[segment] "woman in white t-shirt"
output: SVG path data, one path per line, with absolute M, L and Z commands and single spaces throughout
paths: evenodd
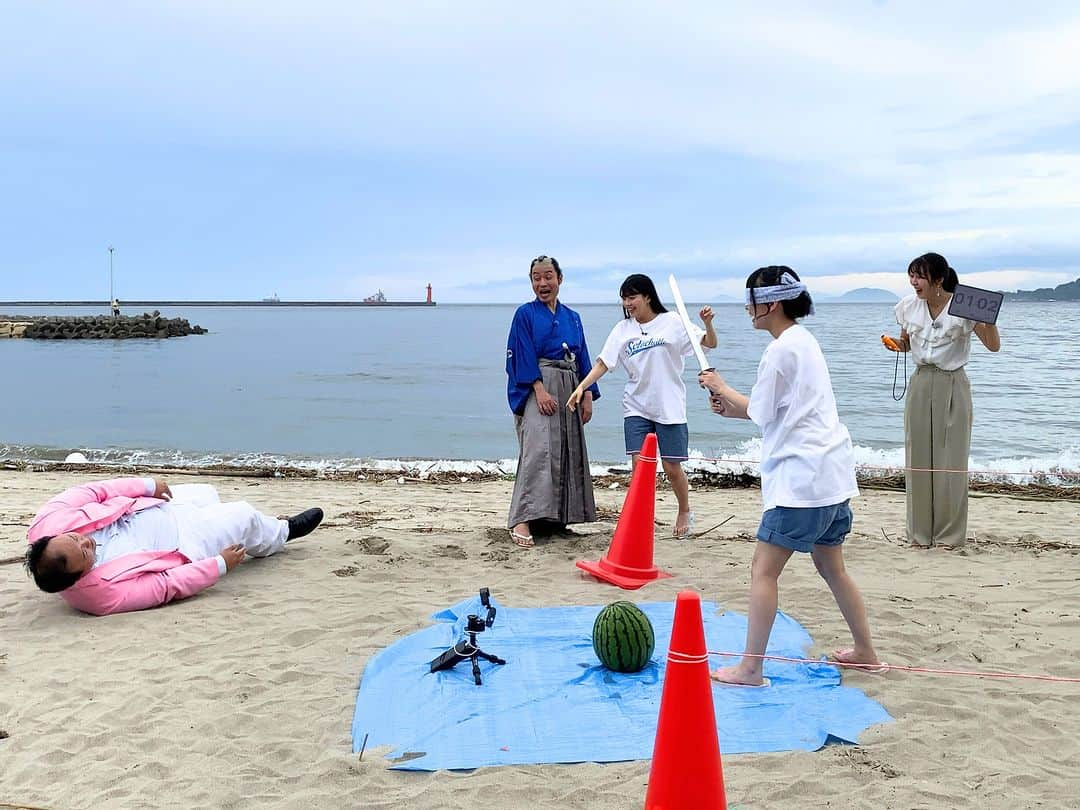
M 905 451 L 908 541 L 913 546 L 925 548 L 937 545 L 954 548 L 964 545 L 966 538 L 968 489 L 968 466 L 972 417 L 971 386 L 964 368 L 970 356 L 972 331 L 991 353 L 1000 350 L 1000 337 L 996 326 L 953 316 L 947 309 L 959 279 L 944 257 L 936 253 L 927 253 L 910 262 L 907 275 L 915 293 L 903 299 L 895 306 L 895 317 L 902 330 L 899 339 L 892 341 L 899 351 L 912 353 L 916 368 L 910 380 L 905 408 Z
M 711 307 L 705 306 L 699 311 L 705 330 L 695 328 L 693 337 L 688 335 L 680 317 L 663 307 L 651 278 L 642 274 L 633 274 L 626 278 L 620 288 L 624 317 L 611 331 L 590 372 L 568 399 L 567 408 L 574 410 L 588 388 L 608 371 L 623 365 L 628 375 L 623 397 L 625 447 L 635 467 L 645 436 L 655 432 L 663 468 L 677 498 L 678 510 L 672 535 L 679 539 L 688 538 L 693 522 L 689 504 L 689 485 L 681 464 L 688 456 L 688 434 L 686 412 L 686 391 L 682 378 L 684 358 L 694 353 L 691 338 L 709 350 L 718 343 L 712 326 L 713 314 Z
M 724 416 L 752 420 L 762 431 L 761 485 L 764 509 L 752 563 L 747 637 L 744 656 L 737 665 L 713 671 L 713 680 L 727 685 L 768 686 L 762 663 L 778 606 L 778 577 L 794 551 L 810 552 L 818 571 L 828 585 L 853 636 L 854 647 L 835 651 L 834 660 L 875 672 L 885 671 L 873 648 L 865 608 L 860 592 L 845 568 L 841 546 L 853 523 L 848 500 L 858 494 L 850 433 L 839 420 L 829 372 L 816 338 L 795 320 L 813 313 L 812 299 L 796 273 L 785 265 L 757 269 L 746 281 L 746 307 L 754 328 L 768 331 L 774 338 L 762 355 L 755 384 L 748 398 L 732 388 L 715 371 L 703 372 L 698 379 L 710 392 L 712 410 Z

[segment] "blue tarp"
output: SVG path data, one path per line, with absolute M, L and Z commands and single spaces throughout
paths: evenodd
M 638 674 L 613 673 L 599 664 L 591 645 L 592 623 L 602 606 L 519 609 L 499 607 L 494 626 L 478 635 L 479 647 L 508 661 L 504 666 L 481 662 L 483 686 L 475 686 L 468 660 L 451 669 L 430 674 L 428 663 L 460 638 L 467 613 L 485 614 L 477 596 L 433 616 L 439 623 L 400 640 L 372 657 L 362 676 L 352 728 L 353 750 L 358 752 L 367 735 L 367 748 L 390 745 L 392 767 L 411 770 L 468 769 L 492 765 L 621 761 L 651 758 L 674 608 L 674 602 L 640 604 L 656 630 L 656 649 L 651 663 Z M 720 746 L 723 754 L 819 749 L 830 737 L 852 744 L 869 725 L 892 720 L 886 711 L 856 688 L 842 687 L 836 666 L 766 662 L 765 671 L 773 686 L 760 689 L 714 687 L 713 696 Z M 716 615 L 715 603 L 702 602 L 705 631 L 709 650 L 738 651 L 745 641 L 746 617 L 731 613 Z M 770 640 L 769 654 L 801 658 L 813 640 L 797 622 L 779 612 Z M 713 658 L 712 667 L 733 661 Z

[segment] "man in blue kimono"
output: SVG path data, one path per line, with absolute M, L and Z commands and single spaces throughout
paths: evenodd
M 601 396 L 596 385 L 588 389 L 576 413 L 561 407 L 582 378 L 593 368 L 579 314 L 557 301 L 563 274 L 556 259 L 542 255 L 530 263 L 530 278 L 536 299 L 517 308 L 508 336 L 506 360 L 509 405 L 514 415 L 519 445 L 518 467 L 508 521 L 512 540 L 521 547 L 533 546 L 532 524 L 544 524 L 558 529 L 570 524 L 595 521 L 596 513 L 583 426 L 591 419 L 593 400 Z

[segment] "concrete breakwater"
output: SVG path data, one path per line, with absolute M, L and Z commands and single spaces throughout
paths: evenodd
M 77 339 L 160 339 L 206 333 L 205 329 L 197 325 L 193 326 L 185 318 L 165 318 L 157 310 L 137 316 L 126 316 L 114 317 L 110 315 L 94 316 L 12 316 L 0 315 L 0 338 L 21 338 L 50 340 Z

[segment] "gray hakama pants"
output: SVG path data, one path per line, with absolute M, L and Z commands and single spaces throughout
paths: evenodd
M 911 379 L 905 409 L 905 458 L 908 469 L 906 473 L 907 517 L 908 542 L 925 547 L 939 545 L 953 547 L 962 546 L 966 539 L 968 495 L 968 463 L 973 410 L 969 380 L 963 368 L 948 372 L 935 366 L 925 365 L 917 368 Z M 942 470 L 938 472 L 919 472 L 922 469 Z
M 541 414 L 534 394 L 529 395 L 523 414 L 514 416 L 519 446 L 519 456 L 515 483 L 508 519 L 508 529 L 520 523 L 541 520 L 563 525 L 596 521 L 596 511 L 591 476 L 580 410 L 571 412 L 564 406 L 579 380 L 575 361 L 540 360 L 540 368 L 544 387 L 559 405 L 555 414 L 548 416 Z

